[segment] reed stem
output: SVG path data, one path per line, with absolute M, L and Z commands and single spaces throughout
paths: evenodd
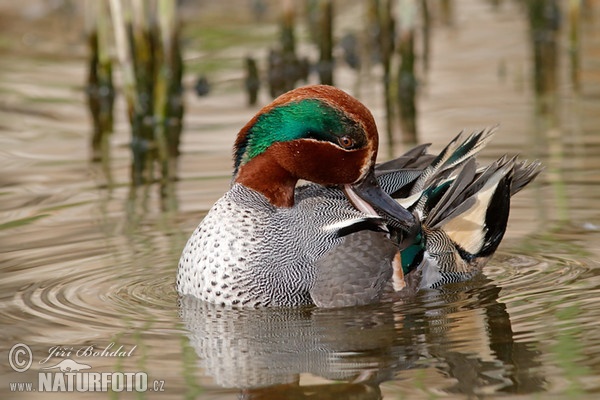
M 320 82 L 323 84 L 334 85 L 333 74 L 333 4 L 331 0 L 320 0 L 319 7 L 320 28 L 319 43 L 320 54 L 319 69 Z
M 131 148 L 133 156 L 131 177 L 134 185 L 154 181 L 154 170 L 157 165 L 163 182 L 174 178 L 183 117 L 182 85 L 183 65 L 179 43 L 179 33 L 176 22 L 177 16 L 175 0 L 146 1 L 142 0 L 110 0 L 117 54 L 121 66 L 123 78 L 123 90 L 125 94 L 132 134 Z
M 415 45 L 416 17 L 418 12 L 416 0 L 400 0 L 398 6 L 398 53 L 400 57 L 400 62 L 398 71 L 397 100 L 399 112 L 399 120 L 403 143 L 409 145 L 413 145 L 417 143 L 417 109 L 416 104 L 417 82 L 415 74 Z

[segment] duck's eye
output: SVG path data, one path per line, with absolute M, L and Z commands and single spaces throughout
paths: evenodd
M 338 140 L 338 142 L 342 148 L 347 149 L 351 148 L 353 147 L 355 143 L 353 139 L 351 137 L 347 136 L 341 136 Z

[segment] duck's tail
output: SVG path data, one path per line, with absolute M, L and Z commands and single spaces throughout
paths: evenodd
M 496 129 L 489 129 L 474 133 L 461 141 L 459 134 L 438 156 L 425 154 L 426 146 L 422 146 L 408 153 L 397 163 L 389 162 L 378 167 L 379 177 L 382 187 L 410 211 L 418 215 L 422 225 L 421 234 L 400 253 L 404 276 L 421 266 L 421 286 L 434 286 L 451 281 L 463 280 L 479 270 L 494 253 L 503 238 L 510 210 L 510 198 L 533 180 L 541 170 L 539 162 L 518 161 L 514 158 L 502 157 L 485 168 L 477 168 L 475 156 L 490 139 Z
M 473 158 L 491 139 L 498 127 L 492 127 L 473 133 L 463 140 L 464 132 L 459 133 L 437 156 L 426 153 L 430 144 L 426 144 L 415 147 L 399 158 L 380 164 L 376 166 L 376 176 L 383 190 L 398 200 L 401 204 L 407 208 L 414 206 L 417 200 L 421 199 L 423 192 L 435 183 L 453 174 L 453 172 L 467 161 Z

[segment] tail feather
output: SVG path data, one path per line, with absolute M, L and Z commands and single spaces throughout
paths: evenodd
M 432 180 L 444 175 L 442 173 L 450 174 L 456 168 L 476 155 L 491 139 L 498 127 L 493 127 L 473 133 L 460 143 L 462 132 L 453 139 L 440 153 L 423 172 L 412 188 L 411 195 L 423 190 Z
M 476 196 L 479 196 L 483 193 L 488 193 L 490 189 L 498 185 L 501 177 L 509 173 L 513 167 L 514 163 L 514 159 L 508 160 L 504 156 L 476 173 L 473 177 L 472 181 L 462 189 L 460 198 L 457 196 L 451 206 L 456 209 L 460 203 Z M 446 218 L 452 218 L 460 214 L 458 211 L 453 211 L 446 214 Z
M 455 204 L 449 204 L 447 208 L 449 209 L 443 220 L 438 221 L 434 228 L 443 230 L 457 246 L 474 256 L 485 256 L 481 252 L 489 253 L 490 248 L 495 250 L 504 233 L 509 214 L 510 202 L 510 182 L 512 178 L 512 164 L 508 162 L 501 165 L 495 163 L 488 168 L 482 175 L 465 188 L 461 195 L 455 198 Z M 468 206 L 460 206 L 467 203 Z
M 414 241 L 401 251 L 401 264 L 405 276 L 418 268 L 422 287 L 435 287 L 446 282 L 467 279 L 479 270 L 497 249 L 505 233 L 510 210 L 510 198 L 533 180 L 542 170 L 540 162 L 518 161 L 516 157 L 503 156 L 486 167 L 478 167 L 475 157 L 490 140 L 496 131 L 494 127 L 475 132 L 465 138 L 460 133 L 436 156 L 425 153 L 429 145 L 423 145 L 407 153 L 399 159 L 382 164 L 377 167 L 377 177 L 384 190 L 410 211 L 416 214 L 421 222 L 421 230 Z
M 439 154 L 430 164 L 427 168 L 424 169 L 410 191 L 409 195 L 414 195 L 414 194 L 422 191 L 426 187 L 426 183 L 439 171 L 444 164 L 451 156 L 455 149 L 457 148 L 459 139 L 462 134 L 462 132 L 454 138 Z
M 527 185 L 534 179 L 536 178 L 543 169 L 540 161 L 534 161 L 528 164 L 526 160 L 520 162 L 515 165 L 514 171 L 514 175 L 511 188 L 511 196 L 517 193 Z
M 427 215 L 427 225 L 435 229 L 444 222 L 449 211 L 449 208 L 454 205 L 456 200 L 464 191 L 466 187 L 472 184 L 476 174 L 475 161 L 474 159 L 470 159 L 463 167 L 458 175 L 439 200 Z M 459 203 L 463 205 L 464 201 Z
M 508 173 L 504 175 L 496 186 L 493 196 L 488 204 L 486 212 L 485 221 L 487 228 L 487 232 L 482 246 L 477 255 L 480 259 L 487 259 L 492 256 L 500 244 L 506 231 L 510 210 L 510 198 L 511 196 L 510 189 L 514 171 L 512 168 Z
M 452 155 L 448 161 L 449 166 L 453 166 L 469 158 L 474 156 L 482 150 L 492 138 L 496 131 L 498 126 L 484 129 L 470 135 L 465 141 Z

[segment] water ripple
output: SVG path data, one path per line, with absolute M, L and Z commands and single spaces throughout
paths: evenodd
M 41 283 L 30 283 L 15 293 L 15 302 L 24 313 L 65 325 L 84 325 L 101 329 L 123 323 L 123 315 L 128 315 L 127 320 L 130 324 L 144 323 L 151 319 L 156 322 L 167 321 L 172 322 L 172 316 L 176 311 L 177 296 L 173 286 L 175 266 L 152 272 L 145 268 L 138 268 L 124 273 L 121 267 L 107 267 L 103 265 L 85 270 L 75 269 L 57 278 L 45 280 Z M 569 293 L 583 290 L 582 285 L 593 286 L 593 279 L 580 279 L 591 270 L 582 263 L 559 257 L 537 257 L 501 254 L 497 256 L 484 272 L 494 285 L 502 288 L 500 300 L 510 304 L 519 314 L 528 316 L 545 311 L 540 302 L 556 302 L 558 293 L 563 307 L 570 301 Z M 419 304 L 433 312 L 441 307 L 463 306 L 460 302 L 456 304 L 448 303 L 448 299 L 429 296 L 426 303 Z M 582 302 L 578 295 L 571 301 Z M 470 290 L 468 284 L 459 290 Z M 597 297 L 599 291 L 590 291 Z
M 75 271 L 57 278 L 27 285 L 15 293 L 15 303 L 23 313 L 35 316 L 49 323 L 75 327 L 85 327 L 96 331 L 113 330 L 117 325 L 142 326 L 150 322 L 164 328 L 172 328 L 174 316 L 176 316 L 176 295 L 173 285 L 173 268 L 150 274 L 145 268 L 124 274 L 121 267 L 99 267 Z
M 526 342 L 543 340 L 559 341 L 566 336 L 571 340 L 578 336 L 595 336 L 588 322 L 598 318 L 594 309 L 600 301 L 600 280 L 599 271 L 592 262 L 588 264 L 565 257 L 553 256 L 529 256 L 499 255 L 486 271 L 486 275 L 492 279 L 502 289 L 498 300 L 507 306 L 516 340 Z M 589 343 L 586 352 L 600 352 L 600 348 L 597 344 Z M 573 329 L 582 329 L 577 334 L 573 333 Z M 585 307 L 590 304 L 594 306 Z
M 16 292 L 12 301 L 20 310 L 9 318 L 28 322 L 32 333 L 44 329 L 45 338 L 53 336 L 58 340 L 85 341 L 94 336 L 135 329 L 157 340 L 145 342 L 145 347 L 160 350 L 166 337 L 182 333 L 181 324 L 185 325 L 190 344 L 197 354 L 204 372 L 222 387 L 251 387 L 292 382 L 297 374 L 308 373 L 333 381 L 357 379 L 361 376 L 386 380 L 398 374 L 408 378 L 414 369 L 428 370 L 433 368 L 462 381 L 468 380 L 464 372 L 472 368 L 489 377 L 472 384 L 478 391 L 496 390 L 500 387 L 534 392 L 542 390 L 543 375 L 538 368 L 551 357 L 551 364 L 558 364 L 561 343 L 574 339 L 586 344 L 586 354 L 600 354 L 600 347 L 588 342 L 590 328 L 578 327 L 594 321 L 595 305 L 600 298 L 600 286 L 595 268 L 568 258 L 498 254 L 479 278 L 459 284 L 448 285 L 440 290 L 424 291 L 410 301 L 354 309 L 322 310 L 217 310 L 192 302 L 179 308 L 174 285 L 175 263 L 170 256 L 142 254 L 131 261 L 114 254 L 92 256 L 85 265 L 53 260 L 53 264 L 16 271 L 20 275 L 35 270 L 39 277 L 36 283 L 23 284 Z M 538 349 L 540 342 L 548 338 L 557 344 L 552 352 L 542 356 Z M 514 382 L 529 381 L 529 389 L 520 389 Z M 573 360 L 580 362 L 583 355 L 571 350 Z M 579 294 L 588 291 L 584 302 Z
M 583 262 L 556 256 L 531 256 L 499 254 L 485 270 L 485 274 L 494 280 L 496 284 L 504 289 L 502 299 L 507 300 L 513 300 L 534 295 L 540 295 L 565 290 L 573 290 L 573 287 L 578 287 L 583 283 L 590 284 L 589 280 L 580 279 L 589 273 L 592 269 Z

